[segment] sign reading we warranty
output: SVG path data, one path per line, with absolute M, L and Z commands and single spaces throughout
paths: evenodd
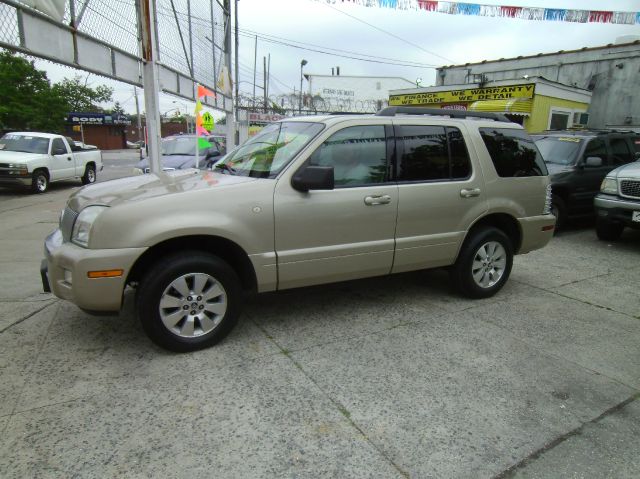
M 390 95 L 389 102 L 389 106 L 416 105 L 421 105 L 462 102 L 471 102 L 476 101 L 521 98 L 533 98 L 534 92 L 535 84 L 524 84 L 522 85 L 517 85 L 497 87 L 477 88 L 458 90 L 419 93 L 399 95 Z

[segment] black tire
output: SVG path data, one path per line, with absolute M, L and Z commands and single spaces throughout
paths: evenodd
M 484 227 L 470 233 L 463 246 L 456 262 L 450 271 L 453 282 L 460 293 L 471 298 L 486 298 L 495 295 L 505 284 L 511 272 L 513 261 L 513 246 L 511 241 L 503 231 L 494 227 Z M 495 244 L 500 244 L 502 251 L 496 249 L 495 256 L 491 257 L 490 261 L 485 261 L 486 258 L 480 257 L 479 269 L 476 268 L 476 277 L 481 276 L 483 280 L 488 277 L 487 285 L 479 285 L 474 276 L 474 261 L 481 252 L 481 248 L 489 244 L 491 248 Z M 493 279 L 500 269 L 501 273 L 494 284 Z M 504 259 L 504 265 L 502 262 L 500 258 Z
M 189 352 L 212 346 L 225 337 L 234 327 L 240 314 L 243 294 L 240 281 L 234 270 L 225 262 L 214 255 L 197 251 L 185 251 L 167 257 L 155 264 L 145 275 L 138 290 L 136 305 L 138 316 L 146 333 L 153 342 L 162 347 L 175 352 Z M 184 296 L 171 285 L 182 285 L 184 280 L 188 290 L 187 294 L 202 292 L 202 296 Z M 217 306 L 226 308 L 222 314 L 213 314 L 201 309 Z M 210 279 L 201 289 L 197 285 L 196 276 L 203 278 L 207 275 Z M 208 294 L 216 294 L 216 286 L 222 290 L 223 295 L 219 295 L 209 301 L 204 296 Z M 171 324 L 176 323 L 171 331 L 162 318 Z M 161 310 L 161 302 L 162 298 L 166 307 Z
M 552 213 L 556 218 L 556 223 L 554 233 L 562 229 L 566 226 L 567 222 L 567 210 L 566 205 L 564 201 L 561 197 L 554 195 L 552 198 Z
M 38 194 L 44 193 L 48 190 L 49 184 L 49 177 L 48 172 L 44 169 L 38 169 L 33 172 L 32 177 L 31 192 Z
M 96 168 L 93 164 L 88 164 L 86 167 L 85 172 L 81 180 L 83 185 L 85 185 L 95 183 L 96 179 Z
M 615 223 L 605 219 L 598 217 L 596 221 L 596 232 L 597 236 L 600 240 L 609 241 L 614 241 L 619 239 L 624 229 L 624 224 L 620 223 Z

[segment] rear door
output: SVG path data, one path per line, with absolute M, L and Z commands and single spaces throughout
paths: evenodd
M 390 181 L 388 146 L 391 140 L 386 133 L 385 124 L 390 125 L 390 120 L 381 119 L 364 125 L 358 121 L 347 122 L 326 132 L 307 158 L 293 167 L 279 180 L 275 190 L 274 206 L 275 212 L 275 241 L 278 260 L 278 280 L 280 289 L 353 279 L 390 273 L 393 260 L 394 240 L 398 202 L 398 186 Z M 333 190 L 314 190 L 304 193 L 294 190 L 291 185 L 291 175 L 308 164 L 334 167 L 335 186 Z
M 423 125 L 409 119 L 395 119 L 394 126 L 397 148 L 397 161 L 396 174 L 399 198 L 396 234 L 396 249 L 393 272 L 399 272 L 451 264 L 455 259 L 459 247 L 470 224 L 487 209 L 480 166 L 470 159 L 466 127 L 460 122 Z

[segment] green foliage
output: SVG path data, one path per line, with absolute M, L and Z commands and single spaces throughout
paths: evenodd
M 88 85 L 88 76 L 84 80 L 81 76 L 77 75 L 71 79 L 66 78 L 59 83 L 53 85 L 52 90 L 54 94 L 62 98 L 67 106 L 69 112 L 102 112 L 103 110 L 98 104 L 112 101 L 113 89 L 104 85 L 100 85 L 94 88 Z
M 3 50 L 0 54 L 0 128 L 4 129 L 61 132 L 66 119 L 66 111 L 64 101 L 53 92 L 45 72 L 36 69 L 33 62 Z
M 110 113 L 115 115 L 116 114 L 123 115 L 126 113 L 125 112 L 121 105 L 117 100 L 114 104 L 113 108 L 109 111 Z
M 102 111 L 98 104 L 111 101 L 113 90 L 103 84 L 93 88 L 87 84 L 87 80 L 77 76 L 72 79 L 65 79 L 61 82 L 52 86 L 44 71 L 37 70 L 33 62 L 7 51 L 0 51 L 0 128 L 10 130 L 25 130 L 62 133 L 68 113 L 72 111 Z

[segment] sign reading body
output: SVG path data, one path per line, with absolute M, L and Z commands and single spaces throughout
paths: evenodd
M 485 100 L 492 100 L 522 98 L 533 98 L 534 92 L 535 84 L 518 85 L 495 87 L 479 88 L 434 92 L 429 92 L 399 95 L 390 95 L 389 100 L 389 106 L 418 105 L 425 105 L 445 103 L 466 102 L 471 102 Z

